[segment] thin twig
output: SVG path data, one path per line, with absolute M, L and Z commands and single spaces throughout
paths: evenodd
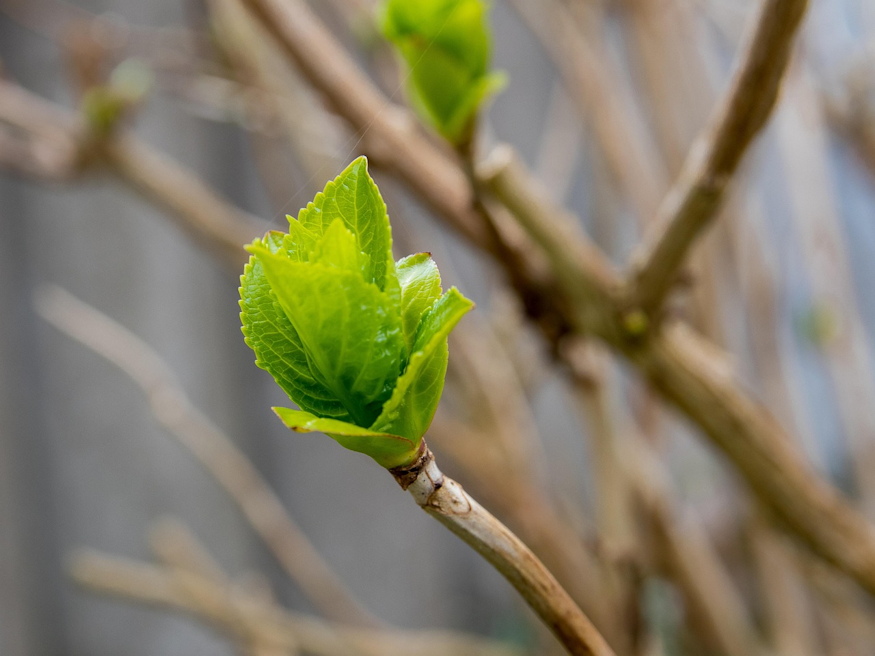
M 150 545 L 153 552 L 158 559 L 169 567 L 191 571 L 219 583 L 228 584 L 227 578 L 219 565 L 187 525 L 178 519 L 170 517 L 163 517 L 153 523 L 149 530 Z
M 438 467 L 431 452 L 423 441 L 421 455 L 412 466 L 390 470 L 401 486 L 410 493 L 418 505 L 479 553 L 505 577 L 570 653 L 574 656 L 614 656 L 614 652 L 594 626 L 550 573 L 525 544 L 472 498 L 452 479 L 444 475 Z
M 70 181 L 98 163 L 103 163 L 125 183 L 168 211 L 168 217 L 185 231 L 228 262 L 238 270 L 247 256 L 241 246 L 266 230 L 267 223 L 240 210 L 221 197 L 192 173 L 165 155 L 160 153 L 132 135 L 123 132 L 99 143 L 91 143 L 87 126 L 74 114 L 10 82 L 0 80 L 0 123 L 6 123 L 25 133 L 30 140 L 30 152 L 35 166 L 29 167 L 33 174 L 44 173 L 48 179 Z M 11 158 L 8 154 L 0 157 L 0 165 Z
M 658 6 L 652 3 L 630 0 L 624 5 L 629 9 L 621 14 L 630 37 L 635 58 L 631 68 L 640 74 L 645 95 L 642 100 L 655 131 L 668 169 L 676 176 L 684 162 L 687 152 L 715 104 L 718 85 L 724 81 L 712 75 L 709 64 L 718 58 L 710 52 L 713 44 L 701 38 L 701 30 L 697 29 L 698 9 L 682 1 L 671 1 Z M 721 211 L 722 219 L 713 232 L 691 255 L 689 265 L 680 277 L 687 301 L 682 307 L 692 325 L 717 344 L 728 348 L 730 338 L 726 322 L 722 321 L 722 299 L 728 265 L 735 253 L 727 244 L 726 233 L 734 228 L 741 218 L 726 210 Z M 673 304 L 666 312 L 673 313 L 677 305 Z
M 73 117 L 14 84 L 0 79 L 0 135 L 0 164 L 3 168 L 34 177 L 52 181 L 61 181 L 70 179 L 78 174 L 81 126 Z
M 353 653 L 357 656 L 439 656 L 456 653 L 460 656 L 519 656 L 519 651 L 490 641 L 445 631 L 408 631 L 354 628 L 287 611 L 234 589 L 221 585 L 195 572 L 185 572 L 188 590 L 197 589 L 199 598 L 211 600 L 209 604 L 192 603 L 191 595 L 180 589 L 180 574 L 169 569 L 85 550 L 75 555 L 70 564 L 71 575 L 77 583 L 96 592 L 187 613 L 213 626 L 236 640 L 252 639 L 245 631 L 254 629 L 262 640 L 287 651 L 297 649 L 319 656 L 339 656 Z
M 242 451 L 191 403 L 166 363 L 141 340 L 116 322 L 57 287 L 42 288 L 37 300 L 37 308 L 41 316 L 57 328 L 122 369 L 143 391 L 149 399 L 156 420 L 185 447 L 189 450 L 226 491 L 289 575 L 327 617 L 367 626 L 381 624 L 354 600 L 351 594 L 288 514 L 279 499 Z
M 28 91 L 16 84 L 0 78 L 0 123 L 6 123 L 28 133 L 49 138 L 57 142 L 63 142 L 69 147 L 76 147 L 79 138 L 75 131 L 83 127 L 74 115 Z
M 217 44 L 239 86 L 246 89 L 245 110 L 255 119 L 248 122 L 266 122 L 273 127 L 272 133 L 261 138 L 260 142 L 270 142 L 275 146 L 285 144 L 292 151 L 306 181 L 301 190 L 309 198 L 321 188 L 323 179 L 330 177 L 345 165 L 340 153 L 344 126 L 339 120 L 323 111 L 319 102 L 297 71 L 287 66 L 283 57 L 263 29 L 236 0 L 211 0 L 207 3 Z M 265 165 L 262 176 L 269 188 L 275 188 L 278 210 L 288 210 L 289 192 L 288 171 L 272 170 Z M 283 140 L 276 140 L 277 131 L 284 136 Z
M 556 275 L 577 288 L 576 299 L 580 301 L 579 310 L 592 310 L 594 320 L 601 320 L 594 314 L 604 314 L 604 309 L 618 303 L 617 291 L 619 282 L 612 265 L 598 247 L 590 241 L 580 228 L 576 217 L 553 201 L 532 179 L 516 152 L 509 146 L 502 144 L 495 148 L 477 170 L 478 182 L 504 205 L 537 244 L 546 252 Z M 593 324 L 586 332 L 598 332 Z
M 103 152 L 112 170 L 136 191 L 167 211 L 167 216 L 194 237 L 202 241 L 207 248 L 215 251 L 233 267 L 240 269 L 248 256 L 242 247 L 269 227 L 266 222 L 247 215 L 216 195 L 206 184 L 168 157 L 130 136 L 120 135 L 106 144 Z
M 24 177 L 46 182 L 61 182 L 69 180 L 73 174 L 76 152 L 75 148 L 64 149 L 63 145 L 52 143 L 47 139 L 34 136 L 23 138 L 14 136 L 9 130 L 0 128 L 0 169 L 10 171 Z
M 501 516 L 543 562 L 610 643 L 617 644 L 623 639 L 617 634 L 626 630 L 621 618 L 613 614 L 604 602 L 604 592 L 599 586 L 600 563 L 587 544 L 586 538 L 539 488 L 507 474 L 509 467 L 500 447 L 494 443 L 493 431 L 483 431 L 445 416 L 439 412 L 429 431 L 443 453 L 470 474 L 470 487 Z
M 666 570 L 684 597 L 684 608 L 696 619 L 703 638 L 728 656 L 748 656 L 765 653 L 764 646 L 759 642 L 741 597 L 700 527 L 694 522 L 678 522 L 665 468 L 649 443 L 633 426 L 617 425 L 607 407 L 608 384 L 605 365 L 596 357 L 586 361 L 585 380 L 580 371 L 575 378 L 574 395 L 583 405 L 592 428 L 597 468 L 606 468 L 594 474 L 598 477 L 612 478 L 600 484 L 604 494 L 614 497 L 601 502 L 607 503 L 614 534 L 625 540 L 625 550 L 632 552 L 629 540 L 641 541 L 640 529 L 622 525 L 633 521 L 632 505 L 644 510 L 647 523 L 651 524 L 655 544 L 648 544 L 645 551 L 658 553 Z
M 605 378 L 607 353 L 595 343 L 579 344 L 579 361 L 585 362 L 587 377 L 577 376 L 573 382 L 573 400 L 586 424 L 590 465 L 588 477 L 592 478 L 596 497 L 594 513 L 598 531 L 599 549 L 605 562 L 603 585 L 606 589 L 604 603 L 625 627 L 633 627 L 632 631 L 626 629 L 622 646 L 617 649 L 630 654 L 637 653 L 643 638 L 640 602 L 640 570 L 643 559 L 640 524 L 634 514 L 634 509 L 631 478 L 627 476 L 620 451 L 621 431 L 611 412 L 609 386 Z
M 664 176 L 658 157 L 639 116 L 632 110 L 617 82 L 621 77 L 610 53 L 593 39 L 581 33 L 569 8 L 560 0 L 512 0 L 511 4 L 535 35 L 560 74 L 565 88 L 583 121 L 590 126 L 608 169 L 640 222 L 649 218 L 659 200 Z
M 814 629 L 809 597 L 799 574 L 796 559 L 788 546 L 760 513 L 756 511 L 748 531 L 750 546 L 759 584 L 759 597 L 762 601 L 765 627 L 776 653 L 809 656 L 826 652 Z
M 691 246 L 713 220 L 729 183 L 749 145 L 768 119 L 777 100 L 781 81 L 790 59 L 795 38 L 808 4 L 808 0 L 765 0 L 743 48 L 738 69 L 710 124 L 691 149 L 681 174 L 660 206 L 656 222 L 656 237 L 648 242 L 630 277 L 630 304 L 652 315 L 657 312 L 674 284 Z
M 840 214 L 839 191 L 831 182 L 828 165 L 830 143 L 819 106 L 811 71 L 800 65 L 788 76 L 786 94 L 793 101 L 776 116 L 776 133 L 781 156 L 788 173 L 788 203 L 806 267 L 814 308 L 831 317 L 838 325 L 833 334 L 823 335 L 820 344 L 833 385 L 841 422 L 850 454 L 849 463 L 861 506 L 870 518 L 875 517 L 875 482 L 872 453 L 875 442 L 875 419 L 869 401 L 875 397 L 875 373 L 872 368 L 872 349 L 857 301 L 848 247 Z
M 289 643 L 278 644 L 271 633 L 264 631 L 264 625 L 254 620 L 252 614 L 243 612 L 239 604 L 230 604 L 238 613 L 222 610 L 226 600 L 208 592 L 211 588 L 201 585 L 202 579 L 229 591 L 232 586 L 231 582 L 203 545 L 197 539 L 193 532 L 183 523 L 175 519 L 163 518 L 154 524 L 150 531 L 150 544 L 157 559 L 164 564 L 178 590 L 201 615 L 208 617 L 223 618 L 223 624 L 230 635 L 236 636 L 241 652 L 248 656 L 260 656 L 263 651 L 281 651 L 287 654 L 297 653 Z M 260 599 L 253 598 L 253 604 Z
M 826 629 L 834 641 L 863 647 L 851 652 L 857 656 L 870 653 L 875 642 L 875 625 L 872 621 L 871 612 L 871 599 L 863 599 L 859 590 L 848 581 L 839 577 L 819 563 L 787 548 L 783 556 L 794 557 L 803 578 L 810 586 L 826 620 Z
M 459 396 L 466 406 L 448 411 L 439 411 L 429 430 L 430 440 L 439 444 L 441 450 L 467 471 L 469 484 L 481 499 L 496 511 L 546 565 L 612 646 L 624 644 L 626 628 L 623 619 L 605 601 L 605 590 L 599 584 L 600 564 L 583 533 L 555 503 L 545 479 L 548 474 L 543 449 L 528 399 L 511 362 L 513 356 L 510 350 L 498 344 L 491 330 L 482 325 L 456 329 L 451 348 L 456 355 L 449 364 L 455 382 L 463 386 Z M 463 423 L 453 417 L 470 416 L 473 421 Z
M 742 597 L 700 525 L 693 521 L 679 519 L 672 508 L 670 488 L 667 475 L 652 448 L 644 439 L 633 433 L 630 440 L 623 447 L 622 461 L 626 465 L 625 474 L 632 484 L 637 502 L 648 511 L 647 517 L 652 523 L 656 546 L 669 574 L 683 593 L 688 611 L 697 618 L 709 640 L 728 656 L 742 656 L 767 653 L 754 627 Z

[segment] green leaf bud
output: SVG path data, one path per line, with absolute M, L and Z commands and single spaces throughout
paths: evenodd
M 271 232 L 246 247 L 252 255 L 241 279 L 241 318 L 246 342 L 255 352 L 257 365 L 269 372 L 300 410 L 274 408 L 282 420 L 292 431 L 323 431 L 345 447 L 368 455 L 388 469 L 414 461 L 423 437 L 432 420 L 442 392 L 448 359 L 447 334 L 474 304 L 453 287 L 443 294 L 439 272 L 429 253 L 416 254 L 395 262 L 391 253 L 392 239 L 387 209 L 362 157 L 353 162 L 289 223 L 289 233 Z

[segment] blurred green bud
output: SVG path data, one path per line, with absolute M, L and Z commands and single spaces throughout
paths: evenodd
M 500 90 L 506 80 L 503 74 L 489 71 L 491 51 L 490 35 L 486 22 L 487 4 L 482 0 L 384 0 L 380 12 L 380 23 L 386 38 L 393 43 L 409 68 L 409 85 L 413 106 L 449 141 L 458 144 L 468 138 L 478 110 L 488 97 Z
M 87 124 L 95 135 L 102 137 L 109 135 L 134 106 L 142 102 L 152 85 L 153 79 L 151 71 L 145 63 L 139 59 L 131 58 L 123 61 L 114 69 L 105 85 L 92 87 L 85 92 L 82 99 L 82 111 Z

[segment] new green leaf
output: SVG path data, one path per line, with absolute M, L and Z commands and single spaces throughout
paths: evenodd
M 328 183 L 323 191 L 318 194 L 312 202 L 299 212 L 298 224 L 321 238 L 337 219 L 355 236 L 358 248 L 370 260 L 362 270 L 365 280 L 374 283 L 382 290 L 397 286 L 394 271 L 391 230 L 386 207 L 377 187 L 367 170 L 367 161 L 363 156 L 352 162 L 335 180 Z
M 473 303 L 465 297 L 454 287 L 440 298 L 423 317 L 418 330 L 407 368 L 397 382 L 392 396 L 384 406 L 380 416 L 373 425 L 374 430 L 391 432 L 404 436 L 415 436 L 424 434 L 431 422 L 442 392 L 448 357 L 447 337 L 464 314 L 473 308 Z
M 408 352 L 412 350 L 414 338 L 423 316 L 441 295 L 441 278 L 436 264 L 429 253 L 420 253 L 401 259 L 395 266 L 401 289 L 401 310 L 403 331 Z
M 442 295 L 438 267 L 426 252 L 394 262 L 391 251 L 391 231 L 385 205 L 368 171 L 364 157 L 353 162 L 289 223 L 289 233 L 272 232 L 247 247 L 252 255 L 241 279 L 241 318 L 246 342 L 256 353 L 256 364 L 269 372 L 301 410 L 275 409 L 293 431 L 323 431 L 347 448 L 366 453 L 387 468 L 413 461 L 440 399 L 447 365 L 447 334 L 473 305 L 454 288 Z
M 323 417 L 329 417 L 345 420 L 351 419 L 351 415 L 328 387 L 315 376 L 311 370 L 309 360 L 297 332 L 276 300 L 265 275 L 263 266 L 257 258 L 251 258 L 241 279 L 241 315 L 246 343 L 256 352 L 256 365 L 268 371 L 291 399 L 302 408 Z M 260 244 L 275 251 L 283 244 L 283 233 L 269 233 Z
M 320 418 L 310 413 L 274 406 L 274 411 L 288 428 L 296 432 L 323 432 L 346 448 L 369 455 L 383 467 L 392 468 L 406 464 L 416 457 L 419 442 L 384 432 L 378 432 L 349 423 L 328 418 Z
M 302 263 L 293 261 L 283 255 L 255 245 L 251 250 L 262 263 L 268 281 L 281 307 L 297 332 L 308 356 L 312 373 L 331 390 L 357 424 L 368 426 L 379 414 L 383 403 L 389 396 L 400 371 L 403 344 L 400 315 L 393 300 L 373 284 L 365 281 L 359 273 L 331 267 L 319 262 Z

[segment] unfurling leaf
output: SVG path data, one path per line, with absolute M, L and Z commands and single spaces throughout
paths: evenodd
M 501 89 L 505 79 L 503 74 L 489 71 L 491 44 L 486 18 L 487 4 L 482 0 L 385 0 L 381 9 L 381 25 L 386 38 L 393 43 L 409 68 L 409 83 L 411 98 L 417 110 L 450 142 L 458 144 L 468 137 L 478 110 L 488 97 Z
M 294 218 L 289 217 L 289 233 L 272 232 L 247 247 L 252 255 L 241 279 L 241 318 L 246 342 L 256 353 L 256 364 L 270 373 L 300 410 L 274 408 L 287 427 L 300 432 L 323 431 L 346 448 L 368 454 L 386 468 L 409 464 L 417 455 L 421 440 L 433 417 L 442 392 L 448 357 L 447 335 L 473 304 L 454 288 L 442 294 L 440 275 L 429 253 L 421 253 L 393 261 L 391 231 L 385 204 L 368 172 L 365 158 L 358 158 Z

